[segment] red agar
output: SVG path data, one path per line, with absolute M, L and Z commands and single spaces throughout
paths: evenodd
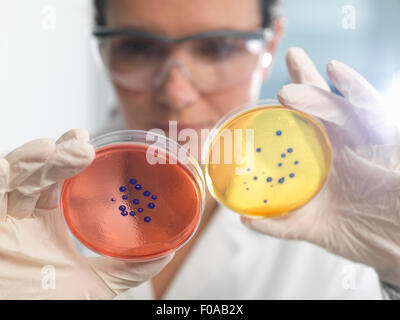
M 147 145 L 124 144 L 107 146 L 97 150 L 94 162 L 86 169 L 78 175 L 65 181 L 62 188 L 62 208 L 65 219 L 71 231 L 77 239 L 89 248 L 98 253 L 120 259 L 147 260 L 162 256 L 174 251 L 184 243 L 192 234 L 195 230 L 201 215 L 202 203 L 202 195 L 194 177 L 186 167 L 179 162 L 170 165 L 169 160 L 172 156 L 168 154 L 157 154 L 166 158 L 166 164 L 150 164 L 146 158 Z M 119 209 L 121 205 L 126 206 L 126 212 L 135 211 L 135 215 L 122 215 Z M 139 190 L 135 189 L 135 185 L 129 182 L 135 181 L 143 187 Z M 120 189 L 121 185 L 127 189 L 123 193 Z M 128 197 L 125 201 L 123 195 Z

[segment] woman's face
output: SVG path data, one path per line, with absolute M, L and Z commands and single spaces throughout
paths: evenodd
M 128 90 L 114 82 L 113 84 L 119 101 L 119 109 L 127 128 L 134 129 L 149 130 L 155 128 L 164 129 L 168 135 L 168 125 L 170 120 L 177 121 L 178 130 L 185 128 L 191 128 L 197 131 L 210 128 L 224 115 L 232 109 L 257 98 L 264 77 L 266 73 L 263 69 L 253 73 L 252 77 L 228 89 L 210 93 L 200 92 L 181 69 L 172 68 L 164 79 L 163 83 L 156 89 L 144 92 Z M 259 5 L 259 0 L 160 0 L 119 0 L 117 1 L 108 1 L 106 7 L 106 15 L 107 25 L 111 27 L 131 27 L 164 35 L 173 38 L 178 38 L 202 32 L 225 29 L 243 31 L 250 31 L 260 29 L 262 20 Z M 269 48 L 270 53 L 275 48 Z

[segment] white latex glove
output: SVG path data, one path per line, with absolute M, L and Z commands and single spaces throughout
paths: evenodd
M 333 150 L 333 163 L 326 187 L 319 195 L 303 207 L 284 216 L 269 219 L 253 220 L 242 217 L 242 222 L 252 229 L 276 237 L 290 239 L 305 240 L 320 246 L 333 253 L 354 261 L 371 266 L 376 270 L 381 280 L 400 288 L 400 140 L 398 131 L 385 116 L 385 109 L 377 92 L 366 80 L 348 66 L 336 61 L 330 62 L 327 67 L 327 75 L 337 89 L 342 93 L 344 98 L 328 91 L 328 87 L 316 70 L 311 61 L 301 49 L 290 49 L 287 55 L 287 63 L 293 83 L 283 87 L 277 96 L 283 105 L 307 113 L 321 120 L 325 127 L 331 141 Z
M 87 258 L 80 255 L 75 248 L 70 238 L 62 216 L 57 207 L 57 192 L 55 184 L 79 173 L 93 161 L 95 153 L 85 130 L 71 130 L 65 134 L 56 142 L 46 139 L 32 141 L 13 151 L 3 159 L 0 158 L 0 299 L 109 299 L 149 279 L 160 271 L 169 262 L 173 255 L 154 261 L 143 263 L 137 263 L 114 260 L 110 258 Z

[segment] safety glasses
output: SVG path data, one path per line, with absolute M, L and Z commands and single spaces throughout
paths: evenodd
M 270 29 L 262 29 L 254 31 L 244 31 L 222 30 L 195 34 L 185 37 L 172 39 L 159 34 L 141 30 L 128 28 L 117 28 L 101 27 L 94 31 L 94 34 L 99 41 L 99 46 L 102 57 L 112 79 L 118 84 L 130 90 L 139 91 L 149 91 L 159 88 L 168 77 L 171 68 L 178 68 L 200 92 L 212 92 L 227 89 L 248 80 L 260 65 L 267 67 L 271 61 L 271 56 L 267 51 L 267 45 L 273 33 Z

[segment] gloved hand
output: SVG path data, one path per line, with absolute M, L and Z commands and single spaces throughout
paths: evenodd
M 279 101 L 286 106 L 309 114 L 321 120 L 332 143 L 333 161 L 327 184 L 320 194 L 303 207 L 284 216 L 259 220 L 253 220 L 242 217 L 242 222 L 250 228 L 274 237 L 290 239 L 305 240 L 320 246 L 333 253 L 354 261 L 371 266 L 376 270 L 381 280 L 400 288 L 400 140 L 398 130 L 386 115 L 386 107 L 382 105 L 380 96 L 366 80 L 353 70 L 342 63 L 335 61 L 330 62 L 327 67 L 327 76 L 344 97 L 329 92 L 328 87 L 316 70 L 311 61 L 301 49 L 290 49 L 287 55 L 287 63 L 293 84 L 285 85 L 278 94 Z
M 13 151 L 3 159 L 0 158 L 0 299 L 108 299 L 149 279 L 160 271 L 169 262 L 173 255 L 154 261 L 142 263 L 119 261 L 108 258 L 87 258 L 80 255 L 75 248 L 70 238 L 62 216 L 57 207 L 57 183 L 77 174 L 88 166 L 93 161 L 95 154 L 93 147 L 88 142 L 88 134 L 83 130 L 71 130 L 62 136 L 56 143 L 48 139 L 43 139 L 32 141 Z

